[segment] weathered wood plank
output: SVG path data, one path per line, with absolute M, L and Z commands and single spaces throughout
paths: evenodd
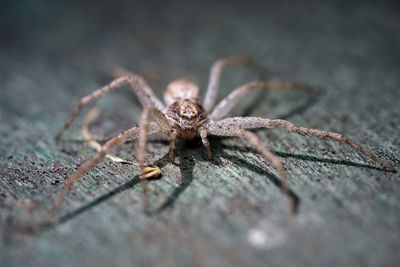
M 117 6 L 105 2 L 96 7 L 74 4 L 56 7 L 28 4 L 10 6 L 9 26 L 15 26 L 15 33 L 0 49 L 0 223 L 1 227 L 0 266 L 107 266 L 111 265 L 214 266 L 394 266 L 399 262 L 400 236 L 400 175 L 383 170 L 376 164 L 343 145 L 294 135 L 278 130 L 258 130 L 257 135 L 284 161 L 290 185 L 299 202 L 299 213 L 293 217 L 288 211 L 285 197 L 281 194 L 275 171 L 245 142 L 234 139 L 210 138 L 214 159 L 209 161 L 202 146 L 188 146 L 178 142 L 175 165 L 168 162 L 168 143 L 155 140 L 150 143 L 148 159 L 161 168 L 164 176 L 149 183 L 153 215 L 145 216 L 141 209 L 141 190 L 136 166 L 118 164 L 105 160 L 76 184 L 57 215 L 61 222 L 54 227 L 32 234 L 23 231 L 39 221 L 62 186 L 63 181 L 94 153 L 80 138 L 81 115 L 59 144 L 52 139 L 81 97 L 110 81 L 106 74 L 112 67 L 120 65 L 143 75 L 160 97 L 165 84 L 181 76 L 193 79 L 205 89 L 209 67 L 218 57 L 249 53 L 268 69 L 272 77 L 314 84 L 322 88 L 322 93 L 316 97 L 296 92 L 277 92 L 255 95 L 243 101 L 233 113 L 285 118 L 303 126 L 338 131 L 355 140 L 399 168 L 400 96 L 399 36 L 391 34 L 399 31 L 400 19 L 391 5 L 372 2 L 342 4 L 316 1 L 312 3 L 251 4 L 223 3 L 182 5 L 176 2 L 159 10 L 150 5 L 131 5 L 127 2 Z M 92 126 L 95 136 L 104 140 L 137 123 L 140 115 L 140 106 L 128 89 L 123 89 L 96 103 L 103 110 L 102 117 Z M 227 71 L 222 80 L 221 97 L 242 83 L 257 77 L 239 68 Z M 116 149 L 115 154 L 131 160 L 138 150 L 134 141 Z M 39 208 L 30 214 L 9 201 L 31 199 Z

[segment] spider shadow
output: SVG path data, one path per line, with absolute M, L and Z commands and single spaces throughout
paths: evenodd
M 241 147 L 233 145 L 225 145 L 221 143 L 222 138 L 213 136 L 209 138 L 215 149 L 214 150 L 212 159 L 203 159 L 218 166 L 222 166 L 223 164 L 219 157 L 221 157 L 261 175 L 266 175 L 269 180 L 276 186 L 282 190 L 282 182 L 277 176 L 260 167 L 250 163 L 244 159 L 225 153 L 222 148 L 233 149 L 236 151 L 258 153 L 257 149 L 246 147 Z M 195 163 L 192 150 L 184 144 L 184 150 L 179 153 L 181 157 L 180 163 L 175 165 L 179 166 L 181 174 L 181 183 L 159 207 L 149 212 L 148 215 L 158 215 L 168 208 L 172 207 L 181 194 L 187 189 L 194 179 L 193 171 Z M 323 162 L 331 164 L 336 164 L 359 167 L 381 170 L 382 171 L 386 171 L 386 169 L 365 164 L 344 160 L 328 158 L 324 158 L 306 155 L 281 152 L 277 151 L 272 151 L 277 155 L 281 157 L 290 157 L 308 161 L 319 162 Z M 289 190 L 289 195 L 294 204 L 294 214 L 298 211 L 301 201 L 300 199 L 293 190 Z M 204 148 L 199 144 L 195 145 L 199 147 L 198 151 Z M 204 152 L 199 152 L 196 154 L 203 153 Z
M 266 175 L 269 180 L 276 186 L 280 189 L 283 190 L 283 188 L 282 181 L 276 176 L 272 174 L 266 170 L 245 160 L 239 157 L 232 155 L 229 154 L 225 152 L 220 152 L 220 153 L 224 158 L 229 160 L 236 165 L 238 165 L 244 167 L 253 172 L 255 172 L 261 175 Z M 289 188 L 289 193 L 288 191 L 289 196 L 293 202 L 293 208 L 292 213 L 296 214 L 300 205 L 300 199 L 295 193 L 292 189 Z
M 149 212 L 149 215 L 157 215 L 161 213 L 168 208 L 172 207 L 176 201 L 179 197 L 186 189 L 192 182 L 194 178 L 193 171 L 194 165 L 194 160 L 192 156 L 183 156 L 179 165 L 181 173 L 181 183 L 170 195 L 158 208 L 154 210 Z M 282 189 L 282 184 L 279 178 L 262 168 L 257 166 L 250 163 L 245 160 L 235 156 L 230 155 L 224 152 L 215 152 L 212 159 L 204 159 L 207 161 L 218 166 L 222 166 L 223 164 L 219 157 L 221 157 L 229 160 L 237 165 L 242 166 L 250 170 L 262 175 L 266 175 L 270 181 L 279 188 Z M 298 196 L 291 190 L 289 190 L 289 197 L 293 200 L 294 206 L 294 213 L 296 213 L 300 204 L 300 200 Z M 213 141 L 214 147 L 221 147 L 219 138 L 212 137 Z
M 161 213 L 168 208 L 172 207 L 181 194 L 187 189 L 194 179 L 193 171 L 195 164 L 195 160 L 193 156 L 193 147 L 199 147 L 198 152 L 203 148 L 201 143 L 194 143 L 190 144 L 181 144 L 184 146 L 184 150 L 179 153 L 181 156 L 180 163 L 175 165 L 179 165 L 181 176 L 181 181 L 179 185 L 169 196 L 159 207 L 149 212 L 149 215 L 157 215 Z M 207 158 L 207 161 L 211 162 L 219 166 L 223 165 L 221 161 L 215 157 L 211 160 Z M 202 152 L 196 153 L 201 154 Z
M 178 164 L 174 163 L 172 164 L 179 166 L 181 174 L 181 181 L 179 185 L 159 207 L 154 210 L 147 211 L 146 214 L 149 215 L 157 215 L 161 213 L 168 208 L 173 206 L 175 202 L 179 197 L 186 189 L 192 182 L 194 178 L 193 171 L 195 163 L 194 157 L 190 155 L 190 149 L 185 149 L 184 153 L 182 153 L 180 161 Z M 64 215 L 54 222 L 53 222 L 52 226 L 64 223 L 72 219 L 90 209 L 96 206 L 109 199 L 115 195 L 133 187 L 134 187 L 141 182 L 137 174 L 134 178 L 109 192 L 93 200 L 79 208 L 71 212 Z M 169 154 L 166 154 L 160 159 L 152 164 L 161 168 L 170 163 Z M 213 161 L 219 165 L 222 163 L 218 160 L 213 158 Z M 148 180 L 152 181 L 161 179 L 161 177 L 149 179 Z
M 359 163 L 347 160 L 322 157 L 318 157 L 309 155 L 289 153 L 277 151 L 272 151 L 274 154 L 280 157 L 291 158 L 301 159 L 302 160 L 314 162 L 325 162 L 323 163 L 342 165 L 373 169 L 381 171 L 390 171 L 386 169 L 385 168 L 366 164 L 364 163 Z M 233 145 L 228 145 L 222 144 L 222 147 L 225 148 L 237 151 L 246 152 L 258 153 L 259 152 L 255 149 L 251 147 L 241 147 Z
M 179 197 L 186 189 L 192 182 L 194 178 L 193 174 L 193 170 L 195 163 L 193 156 L 188 156 L 189 152 L 184 152 L 179 164 L 173 164 L 179 166 L 181 174 L 181 182 L 179 185 L 161 205 L 157 208 L 155 210 L 147 211 L 147 215 L 156 215 L 162 213 L 166 209 L 173 206 L 175 202 Z M 64 215 L 52 223 L 52 227 L 53 226 L 64 223 L 72 219 L 90 209 L 100 204 L 114 196 L 126 190 L 134 187 L 141 182 L 137 174 L 134 178 L 109 192 L 93 200 L 79 208 L 75 210 Z M 152 164 L 161 168 L 170 163 L 169 154 L 166 154 L 160 159 Z M 149 179 L 148 180 L 152 181 L 161 179 L 161 177 Z M 220 163 L 217 159 L 212 161 Z
M 304 112 L 313 105 L 316 104 L 318 99 L 322 93 L 321 90 L 315 90 L 315 92 L 310 93 L 304 101 L 297 106 L 283 114 L 275 118 L 279 119 L 283 119 L 286 120 L 294 115 L 298 115 L 303 113 Z M 258 93 L 263 93 L 262 96 L 256 98 L 250 106 L 244 110 L 243 115 L 244 116 L 252 116 L 253 112 L 261 105 L 265 103 L 265 99 L 266 95 L 265 92 L 260 92 Z
M 187 188 L 190 185 L 194 179 L 193 173 L 194 163 L 194 159 L 191 157 L 183 156 L 180 161 L 179 165 L 181 176 L 181 180 L 179 185 L 159 207 L 154 210 L 149 211 L 147 215 L 157 215 L 161 213 L 168 208 L 173 206 L 175 202 L 179 197 Z
M 134 178 L 109 192 L 93 200 L 79 208 L 75 210 L 64 215 L 52 223 L 53 226 L 64 223 L 67 221 L 72 219 L 86 211 L 98 205 L 116 195 L 126 190 L 134 187 L 141 182 L 137 174 Z M 160 168 L 164 167 L 169 161 L 169 155 L 167 154 L 160 159 L 152 163 Z M 147 179 L 151 181 L 154 180 L 158 180 L 162 178 L 160 177 L 156 178 Z

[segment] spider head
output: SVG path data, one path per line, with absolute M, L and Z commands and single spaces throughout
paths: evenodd
M 173 81 L 169 84 L 168 85 L 164 94 L 164 99 L 165 103 L 169 106 L 175 102 L 179 100 L 190 100 L 194 102 L 198 102 L 200 95 L 200 88 L 194 83 L 188 80 L 183 79 L 180 79 Z

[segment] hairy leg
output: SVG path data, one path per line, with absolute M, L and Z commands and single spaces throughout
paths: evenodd
M 157 109 L 153 107 L 145 107 L 141 115 L 141 119 L 139 129 L 140 129 L 138 139 L 139 149 L 137 158 L 140 168 L 144 168 L 145 162 L 145 158 L 147 143 L 147 136 L 149 133 L 150 127 L 152 123 L 148 121 L 150 116 L 155 120 L 160 130 L 158 131 L 170 134 L 171 128 L 168 120 L 162 112 Z
M 210 119 L 216 120 L 220 119 L 226 115 L 227 113 L 231 111 L 233 107 L 237 104 L 242 97 L 252 90 L 272 90 L 293 89 L 297 89 L 307 91 L 316 91 L 316 88 L 303 84 L 296 83 L 292 82 L 283 82 L 285 81 L 277 82 L 266 82 L 257 81 L 253 82 L 247 83 L 237 88 L 217 104 L 209 116 Z
M 264 158 L 271 162 L 273 166 L 278 172 L 281 182 L 282 190 L 289 202 L 290 211 L 295 212 L 296 207 L 295 206 L 295 201 L 289 192 L 289 188 L 287 183 L 285 170 L 281 161 L 278 157 L 265 147 L 259 138 L 252 132 L 241 129 L 239 132 L 241 137 L 247 139 L 250 143 L 254 147 L 264 156 Z
M 68 120 L 63 127 L 56 136 L 57 139 L 61 137 L 65 130 L 67 130 L 75 118 L 80 112 L 82 108 L 101 97 L 127 84 L 130 85 L 137 96 L 143 107 L 148 106 L 153 106 L 161 110 L 164 109 L 164 106 L 160 100 L 156 97 L 151 89 L 144 80 L 138 75 L 132 74 L 117 78 L 107 85 L 82 98 L 77 106 L 73 111 Z
M 177 130 L 176 129 L 172 129 L 170 135 L 170 141 L 169 156 L 172 163 L 174 160 L 174 155 L 175 141 L 178 134 Z
M 208 158 L 210 158 L 212 157 L 211 153 L 210 146 L 209 142 L 207 138 L 207 129 L 205 127 L 201 127 L 199 130 L 199 133 L 202 140 L 203 145 L 206 149 L 207 154 Z
M 101 150 L 102 145 L 95 140 L 92 136 L 89 129 L 92 123 L 96 120 L 100 113 L 99 109 L 95 108 L 92 108 L 88 113 L 85 118 L 84 125 L 82 129 L 82 132 L 83 136 L 88 143 L 94 148 L 98 151 L 102 151 Z M 106 158 L 110 159 L 115 162 L 129 164 L 134 164 L 133 162 L 126 160 L 120 158 L 111 154 L 106 154 Z
M 159 127 L 161 132 L 169 133 L 171 136 L 173 131 L 172 130 L 169 121 L 161 111 L 153 107 L 145 107 L 142 113 L 141 117 L 139 137 L 138 136 L 139 149 L 137 159 L 139 164 L 140 170 L 139 177 L 141 180 L 143 191 L 143 209 L 146 213 L 149 209 L 149 204 L 147 190 L 146 169 L 145 163 L 145 159 L 147 144 L 147 137 L 149 133 L 150 127 L 149 116 L 151 116 L 156 122 Z
M 133 140 L 139 137 L 140 131 L 140 127 L 134 127 L 124 132 L 106 142 L 101 148 L 93 157 L 82 164 L 75 173 L 70 176 L 66 181 L 63 188 L 54 201 L 51 208 L 46 217 L 47 222 L 52 218 L 59 207 L 61 205 L 64 198 L 69 191 L 73 184 L 102 160 L 111 150 L 114 146 L 122 144 L 129 140 Z M 160 132 L 160 128 L 157 123 L 151 123 L 148 127 L 147 134 L 153 133 Z
M 221 120 L 208 125 L 208 133 L 216 135 L 225 135 L 225 132 L 232 128 L 250 129 L 253 128 L 270 128 L 279 127 L 287 131 L 298 134 L 306 136 L 313 136 L 345 143 L 350 146 L 359 151 L 373 160 L 379 163 L 383 166 L 391 171 L 395 171 L 394 167 L 390 164 L 374 155 L 359 145 L 348 138 L 341 134 L 329 131 L 308 128 L 295 125 L 289 121 L 278 119 L 270 119 L 259 117 L 234 117 Z
M 218 95 L 219 87 L 220 80 L 223 69 L 233 66 L 242 65 L 249 67 L 259 73 L 261 69 L 262 71 L 262 67 L 250 58 L 245 56 L 239 56 L 237 57 L 233 57 L 220 59 L 215 62 L 211 68 L 209 80 L 207 90 L 203 102 L 203 106 L 207 112 L 210 112 L 214 106 Z
M 96 119 L 99 114 L 99 110 L 95 108 L 91 110 L 90 110 L 88 114 L 85 118 L 85 121 L 84 126 L 82 131 L 83 133 L 84 138 L 88 141 L 90 145 L 96 149 L 98 151 L 100 151 L 102 146 L 95 140 L 93 138 L 90 133 L 89 128 L 91 123 Z M 152 177 L 156 177 L 160 175 L 161 174 L 161 170 L 156 166 L 146 166 L 141 173 L 141 177 L 142 179 L 146 179 Z M 135 163 L 130 161 L 119 158 L 108 153 L 105 157 L 110 159 L 115 162 L 134 165 Z

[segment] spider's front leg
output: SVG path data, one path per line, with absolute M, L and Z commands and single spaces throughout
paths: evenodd
M 271 128 L 278 127 L 290 132 L 298 134 L 305 136 L 312 136 L 324 139 L 329 139 L 335 141 L 344 143 L 352 147 L 380 164 L 384 167 L 391 171 L 395 171 L 394 167 L 389 163 L 382 159 L 381 159 L 350 139 L 341 134 L 329 131 L 323 130 L 313 129 L 295 125 L 288 121 L 280 119 L 271 119 L 259 117 L 233 117 L 231 118 L 227 118 L 214 123 L 210 128 L 209 132 L 212 134 L 219 135 L 223 134 L 225 129 L 239 127 L 243 129 L 260 128 Z
M 210 145 L 207 136 L 207 127 L 204 127 L 204 126 L 199 129 L 199 134 L 202 140 L 203 146 L 205 147 L 207 154 L 208 158 L 211 159 L 212 157 L 211 151 L 210 149 Z
M 170 137 L 169 142 L 170 140 L 169 150 L 169 154 L 170 160 L 173 164 L 174 159 L 174 155 L 175 141 L 178 135 L 178 131 L 174 128 L 172 128 L 169 135 Z
M 45 217 L 45 222 L 50 222 L 56 212 L 62 203 L 64 198 L 70 190 L 73 184 L 102 160 L 111 150 L 114 147 L 122 144 L 129 140 L 133 140 L 139 137 L 140 131 L 140 127 L 134 127 L 124 132 L 106 142 L 101 148 L 93 157 L 82 164 L 75 173 L 68 177 L 61 191 L 56 198 L 52 204 L 52 206 Z M 149 134 L 154 133 L 162 131 L 161 130 L 158 124 L 154 122 L 149 124 L 146 133 Z
M 101 151 L 102 147 L 102 145 L 95 140 L 92 136 L 89 130 L 89 127 L 98 116 L 100 112 L 98 109 L 94 108 L 92 110 L 91 109 L 85 118 L 84 128 L 83 126 L 82 132 L 85 139 L 90 145 L 98 151 Z M 146 179 L 152 177 L 156 177 L 160 175 L 161 174 L 161 170 L 157 167 L 147 166 L 142 170 L 139 176 L 142 179 Z M 110 159 L 115 162 L 120 163 L 135 165 L 134 162 L 128 161 L 112 155 L 107 153 L 105 157 Z
M 145 159 L 147 144 L 147 137 L 149 133 L 149 125 L 150 127 L 149 116 L 150 116 L 154 119 L 159 127 L 159 131 L 166 133 L 168 133 L 172 136 L 172 132 L 171 126 L 168 120 L 164 114 L 159 110 L 153 107 L 145 107 L 142 113 L 141 117 L 139 138 L 138 141 L 139 145 L 139 149 L 137 158 L 139 165 L 140 170 L 139 175 L 141 182 L 143 190 L 143 208 L 146 213 L 149 209 L 149 204 L 147 190 L 147 182 L 146 178 L 150 177 L 148 171 L 146 170 Z M 171 151 L 173 151 L 173 147 L 170 151 L 170 158 L 171 156 Z M 173 140 L 175 140 L 176 134 Z
M 142 113 L 141 119 L 141 123 L 139 127 L 134 127 L 122 133 L 106 142 L 93 157 L 81 165 L 76 172 L 69 177 L 61 191 L 54 201 L 50 210 L 45 218 L 45 222 L 49 222 L 62 203 L 62 202 L 74 183 L 101 161 L 111 150 L 115 146 L 123 144 L 127 141 L 139 138 L 139 147 L 138 158 L 140 169 L 139 177 L 140 177 L 142 181 L 151 176 L 151 169 L 146 169 L 144 162 L 146 150 L 147 135 L 158 132 L 168 132 L 169 127 L 167 118 L 157 109 L 153 107 L 146 107 Z M 148 122 L 149 116 L 150 114 L 156 122 Z M 146 194 L 146 189 L 144 184 L 144 194 Z

